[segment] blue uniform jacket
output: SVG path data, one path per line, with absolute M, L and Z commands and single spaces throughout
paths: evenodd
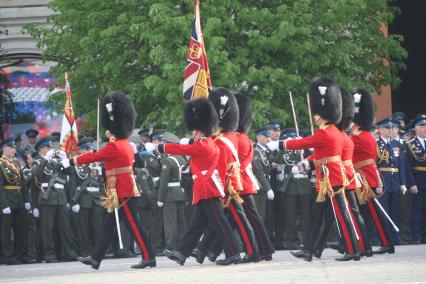
M 392 192 L 396 192 L 400 191 L 400 186 L 406 184 L 405 158 L 404 156 L 403 145 L 399 141 L 391 138 L 388 147 L 386 143 L 382 138 L 376 140 L 378 147 L 378 155 L 377 166 L 382 178 L 385 190 Z
M 418 189 L 426 190 L 426 152 L 422 145 L 417 137 L 407 142 L 408 150 L 408 161 L 410 169 L 407 182 L 408 186 L 417 185 Z

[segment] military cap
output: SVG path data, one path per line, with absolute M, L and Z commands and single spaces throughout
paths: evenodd
M 396 127 L 398 126 L 398 122 L 393 118 L 392 117 L 388 117 L 388 118 L 383 119 L 377 122 L 376 124 L 380 127 L 387 128 L 391 128 Z
M 338 124 L 342 117 L 342 99 L 339 86 L 337 84 L 333 79 L 326 77 L 319 77 L 314 79 L 310 82 L 309 89 L 309 97 L 311 104 L 310 103 L 311 110 L 313 115 L 318 115 L 324 119 L 328 120 L 331 124 Z
M 213 105 L 215 109 L 219 119 L 219 126 L 222 130 L 227 131 L 236 131 L 238 127 L 239 119 L 239 110 L 238 103 L 235 97 L 232 92 L 228 89 L 224 88 L 217 88 L 210 91 L 209 96 L 210 101 Z
M 160 141 L 164 141 L 164 137 L 163 134 L 167 131 L 164 129 L 160 129 L 153 131 L 150 136 L 151 140 L 151 141 L 156 140 Z
M 396 112 L 394 113 L 393 113 L 392 117 L 399 122 L 399 121 L 403 121 L 405 124 L 407 120 L 407 116 L 404 113 L 400 112 Z
M 412 128 L 413 127 L 420 125 L 425 125 L 426 123 L 426 115 L 424 114 L 420 114 L 422 115 L 419 115 L 413 120 L 411 124 L 412 124 Z
M 150 130 L 148 129 L 141 129 L 143 130 L 139 130 L 138 133 L 139 136 L 149 137 L 149 134 Z
M 354 109 L 354 99 L 352 95 L 346 91 L 347 90 L 339 86 L 342 99 L 342 118 L 340 122 L 336 125 L 339 130 L 347 130 L 351 124 L 355 114 Z
M 15 148 L 16 146 L 16 144 L 14 138 L 9 138 L 5 139 L 1 144 L 0 143 L 1 147 L 10 147 Z
M 293 128 L 286 128 L 281 131 L 281 134 L 280 139 L 283 140 L 290 138 L 295 138 L 297 135 L 296 130 Z
M 361 88 L 356 88 L 352 93 L 354 100 L 354 111 L 355 115 L 352 121 L 357 124 L 362 130 L 369 131 L 374 125 L 374 119 L 375 107 L 373 98 L 371 94 L 366 90 Z
M 53 144 L 51 140 L 48 138 L 44 138 L 40 139 L 35 145 L 35 148 L 37 151 L 41 149 L 39 148 L 45 147 L 49 147 L 53 148 Z
M 266 137 L 270 137 L 270 132 L 268 128 L 266 127 L 264 127 L 259 129 L 255 132 L 257 136 L 258 135 L 262 135 Z
M 101 107 L 101 123 L 104 129 L 108 130 L 118 138 L 122 139 L 126 139 L 132 134 L 135 124 L 136 116 L 136 112 L 132 100 L 128 96 L 123 93 L 119 92 L 111 92 L 105 96 L 102 102 Z
M 207 137 L 213 135 L 217 128 L 218 124 L 218 116 L 215 109 L 213 105 L 209 100 L 205 99 L 196 99 L 185 103 L 184 110 L 184 123 L 188 130 L 193 131 L 193 130 L 200 131 Z
M 39 134 L 39 132 L 37 130 L 33 129 L 29 129 L 25 131 L 25 135 L 29 138 L 36 138 Z
M 280 131 L 281 129 L 280 123 L 279 123 L 275 121 L 273 121 L 269 122 L 266 126 L 266 128 L 267 128 L 271 130 L 273 130 Z
M 93 149 L 93 145 L 94 139 L 91 137 L 84 137 L 79 140 L 78 147 L 82 149 L 88 149 L 86 150 Z

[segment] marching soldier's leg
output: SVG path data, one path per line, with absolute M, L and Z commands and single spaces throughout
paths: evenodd
M 242 205 L 249 221 L 252 226 L 259 251 L 260 255 L 264 260 L 268 260 L 272 259 L 272 255 L 274 252 L 273 244 L 270 240 L 263 221 L 260 215 L 257 210 L 254 199 L 254 195 L 250 194 L 250 195 L 243 195 L 244 202 Z
M 391 239 L 390 225 L 389 221 L 374 200 L 370 199 L 367 203 L 368 209 L 378 233 L 382 248 L 374 252 L 379 254 L 388 252 L 389 253 L 394 253 L 394 245 L 392 237 Z
M 367 229 L 364 219 L 361 214 L 357 202 L 356 196 L 354 191 L 347 191 L 346 194 L 349 205 L 353 214 L 353 218 L 356 223 L 357 227 L 357 230 L 359 237 L 360 250 L 365 254 L 368 256 L 372 256 L 372 249 Z
M 320 258 L 324 249 L 325 249 L 330 231 L 332 231 L 332 227 L 336 225 L 334 212 L 332 208 L 331 200 L 329 197 L 326 202 L 326 206 L 324 219 L 323 224 L 323 229 L 322 229 L 315 245 L 314 254 L 315 257 Z
M 178 239 L 177 208 L 177 204 L 174 202 L 165 202 L 163 209 L 164 225 L 164 232 L 166 247 L 166 249 L 171 250 L 175 250 Z
M 11 236 L 12 236 L 12 232 L 13 222 L 14 217 L 12 213 L 8 214 L 2 214 L 2 217 L 0 225 L 1 231 L 1 245 L 4 262 L 9 265 L 18 264 L 19 262 L 16 257 L 14 245 Z
M 58 231 L 60 241 L 61 245 L 61 251 L 60 256 L 62 261 L 73 261 L 77 259 L 76 246 L 76 241 L 74 236 L 72 232 L 68 210 L 65 204 L 61 206 L 57 206 L 57 218 L 56 223 Z
M 91 247 L 91 251 L 92 251 L 95 245 L 97 239 L 101 233 L 102 231 L 102 227 L 103 221 L 105 217 L 105 210 L 106 209 L 101 206 L 93 206 L 90 211 L 90 218 L 89 216 L 90 222 L 90 229 L 91 227 L 90 233 Z
M 117 233 L 117 228 L 116 226 L 114 213 L 109 213 L 105 216 L 103 225 L 102 230 L 96 242 L 91 254 L 91 258 L 93 259 L 100 264 L 100 263 L 103 259 L 113 239 L 113 238 Z
M 53 229 L 55 220 L 57 206 L 51 206 L 45 205 L 40 207 L 40 227 L 42 244 L 43 252 L 43 259 L 47 262 L 57 262 L 55 251 L 55 245 L 53 233 Z

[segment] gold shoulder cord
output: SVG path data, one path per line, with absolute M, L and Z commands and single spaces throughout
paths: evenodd
M 378 157 L 381 163 L 383 161 L 388 161 L 390 157 L 390 155 L 389 150 L 388 152 L 385 148 L 385 150 L 381 151 L 379 146 L 377 146 L 377 151 Z
M 411 143 L 408 143 L 408 145 L 410 152 L 411 152 L 414 159 L 419 162 L 424 162 L 426 159 L 426 154 L 422 154 L 424 155 L 421 157 L 417 156 L 417 154 L 415 152 Z
M 10 162 L 3 158 L 0 158 L 0 166 L 4 176 L 7 182 L 11 184 L 16 184 L 18 178 L 20 177 L 19 172 L 14 164 Z M 12 172 L 7 171 L 7 167 L 10 167 L 12 170 Z M 13 176 L 13 174 L 14 173 L 17 175 Z

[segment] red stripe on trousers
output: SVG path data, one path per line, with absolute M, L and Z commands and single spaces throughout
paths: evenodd
M 147 260 L 151 259 L 149 253 L 147 249 L 144 241 L 141 235 L 128 206 L 125 202 L 122 207 L 123 207 L 125 214 L 130 224 L 132 230 L 141 249 L 143 253 L 143 257 L 146 261 Z
M 357 220 L 356 220 L 352 209 L 349 205 L 349 201 L 347 204 L 348 206 L 351 217 L 351 218 L 353 221 L 357 234 L 359 238 L 358 242 L 359 244 L 360 252 L 365 253 L 365 246 L 363 237 L 359 228 L 359 226 Z
M 253 253 L 252 245 L 251 244 L 244 226 L 243 225 L 240 219 L 238 214 L 233 206 L 233 204 L 231 203 L 229 203 L 229 208 L 232 215 L 239 228 L 242 237 L 247 249 L 247 253 L 250 255 L 254 254 Z
M 217 212 L 216 212 L 215 208 L 212 203 L 208 202 L 208 205 L 209 203 L 211 209 L 215 216 L 217 224 L 219 225 L 222 231 L 223 235 L 225 239 L 228 244 L 229 249 L 230 248 L 232 255 L 236 255 L 237 254 L 231 241 L 228 236 L 224 227 L 219 217 Z
M 354 251 L 350 236 L 341 212 L 339 207 L 335 198 L 331 198 L 332 203 L 333 202 L 337 218 L 340 224 L 340 228 L 342 229 L 343 235 L 346 245 L 346 247 L 348 251 L 348 253 L 352 255 L 354 252 Z
M 387 238 L 384 232 L 384 230 L 381 223 L 373 204 L 371 199 L 367 202 L 370 213 L 373 218 L 375 224 L 380 238 L 382 242 L 383 246 L 388 246 L 389 243 Z
M 254 219 L 254 215 L 249 206 L 248 207 L 246 202 L 244 202 L 243 205 L 246 209 L 245 211 L 252 221 L 251 224 L 255 232 L 257 240 L 259 241 L 262 248 L 262 252 L 263 254 L 267 251 L 266 250 L 264 246 L 262 237 L 255 218 Z

